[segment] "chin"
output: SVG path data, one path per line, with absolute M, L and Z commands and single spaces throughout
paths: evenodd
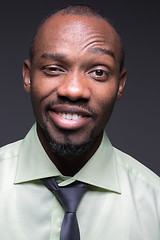
M 86 154 L 90 151 L 97 141 L 98 137 L 94 136 L 94 135 L 92 132 L 89 138 L 88 136 L 88 141 L 87 138 L 85 137 L 84 136 L 85 140 L 80 139 L 80 135 L 72 137 L 70 132 L 66 131 L 64 134 L 63 141 L 64 139 L 66 140 L 62 143 L 63 142 L 58 142 L 57 140 L 52 138 L 48 132 L 49 131 L 44 131 L 44 134 L 47 141 L 50 147 L 51 152 L 56 156 L 62 158 L 79 158 Z M 78 144 L 77 142 L 78 139 Z

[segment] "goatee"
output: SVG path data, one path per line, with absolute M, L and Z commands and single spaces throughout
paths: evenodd
M 73 144 L 68 137 L 70 133 L 67 130 L 65 133 L 66 139 L 67 139 L 65 144 L 60 144 L 51 138 L 47 131 L 44 130 L 44 132 L 46 139 L 50 146 L 51 151 L 53 152 L 55 156 L 59 158 L 69 159 L 79 158 L 85 154 L 85 153 L 89 152 L 92 147 L 95 143 L 97 139 L 93 134 L 92 134 L 88 140 L 81 144 L 77 145 Z

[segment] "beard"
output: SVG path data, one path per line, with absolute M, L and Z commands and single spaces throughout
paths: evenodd
M 90 151 L 90 150 L 96 142 L 98 137 L 94 136 L 93 131 L 92 133 L 88 140 L 78 145 L 73 144 L 69 138 L 70 133 L 69 131 L 65 131 L 66 143 L 64 144 L 60 144 L 54 140 L 52 139 L 47 130 L 46 128 L 43 132 L 45 136 L 48 143 L 49 143 L 50 149 L 54 155 L 58 158 L 70 159 L 79 158 L 85 154 L 86 153 Z
M 97 139 L 97 137 L 93 130 L 89 137 L 88 135 L 88 137 L 87 140 L 82 143 L 77 145 L 72 142 L 72 140 L 70 140 L 70 135 L 71 135 L 75 132 L 71 130 L 67 130 L 63 132 L 64 136 L 64 137 L 66 140 L 64 144 L 58 143 L 59 142 L 55 140 L 57 139 L 53 139 L 48 130 L 46 124 L 43 124 L 43 128 L 42 126 L 41 128 L 46 139 L 50 147 L 51 152 L 58 158 L 70 159 L 79 158 L 89 151 L 93 146 L 95 143 Z M 57 102 L 52 100 L 49 103 L 46 107 L 46 113 L 52 106 L 62 104 L 67 104 L 81 107 L 87 110 L 91 113 L 93 119 L 96 119 L 97 117 L 93 108 L 90 107 L 85 104 L 85 101 L 79 101 L 75 103 L 73 103 L 69 101 L 63 99 L 59 99 Z M 48 120 L 48 118 L 46 114 L 46 123 Z
M 68 101 L 70 100 L 63 99 L 61 98 L 56 101 L 51 100 L 45 107 L 45 120 L 42 121 L 39 125 L 41 129 L 42 134 L 45 138 L 50 148 L 50 150 L 57 159 L 68 159 L 82 158 L 86 155 L 87 155 L 91 152 L 93 147 L 93 150 L 95 145 L 97 148 L 100 143 L 102 137 L 105 124 L 108 122 L 114 106 L 116 97 L 112 99 L 112 101 L 108 108 L 106 106 L 107 115 L 105 116 L 104 114 L 104 121 L 102 121 L 102 127 L 94 126 L 94 127 L 91 132 L 89 128 L 89 130 L 88 134 L 89 134 L 83 142 L 78 144 L 74 143 L 71 139 L 72 139 L 71 135 L 74 134 L 74 130 L 69 130 L 63 131 L 63 134 L 65 139 L 65 143 L 59 143 L 57 139 L 52 137 L 47 127 L 47 122 L 49 121 L 48 116 L 48 110 L 52 109 L 53 105 L 67 104 L 69 105 L 81 107 L 85 109 L 91 113 L 92 119 L 96 122 L 98 115 L 95 110 L 84 101 L 80 100 L 75 103 Z M 37 119 L 38 119 L 38 115 L 36 111 L 36 106 L 34 106 L 34 100 L 32 97 L 32 102 L 34 111 L 36 118 Z M 98 131 L 96 130 L 99 129 Z

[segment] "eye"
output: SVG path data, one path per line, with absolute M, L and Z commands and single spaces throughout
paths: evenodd
M 99 70 L 96 70 L 94 71 L 96 76 L 102 76 L 106 74 L 107 73 L 103 70 L 97 69 Z
M 43 66 L 41 70 L 47 75 L 50 76 L 58 76 L 62 74 L 63 72 L 64 74 L 64 71 L 62 67 L 60 66 L 44 66 L 44 68 Z
M 51 71 L 56 72 L 54 71 L 59 71 L 60 69 L 56 67 L 49 67 L 48 70 Z M 46 67 L 46 69 L 47 69 L 47 68 Z
M 100 69 L 95 69 L 91 71 L 88 73 L 92 78 L 93 78 L 100 81 L 106 81 L 108 78 L 110 74 L 110 72 L 106 70 Z

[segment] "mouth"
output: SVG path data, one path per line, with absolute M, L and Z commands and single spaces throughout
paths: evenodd
M 84 109 L 80 108 L 82 107 L 63 105 L 57 105 L 50 109 L 49 108 L 49 112 L 51 119 L 58 128 L 69 130 L 74 130 L 79 129 L 86 126 L 92 119 L 92 115 L 91 114 L 88 110 Z

